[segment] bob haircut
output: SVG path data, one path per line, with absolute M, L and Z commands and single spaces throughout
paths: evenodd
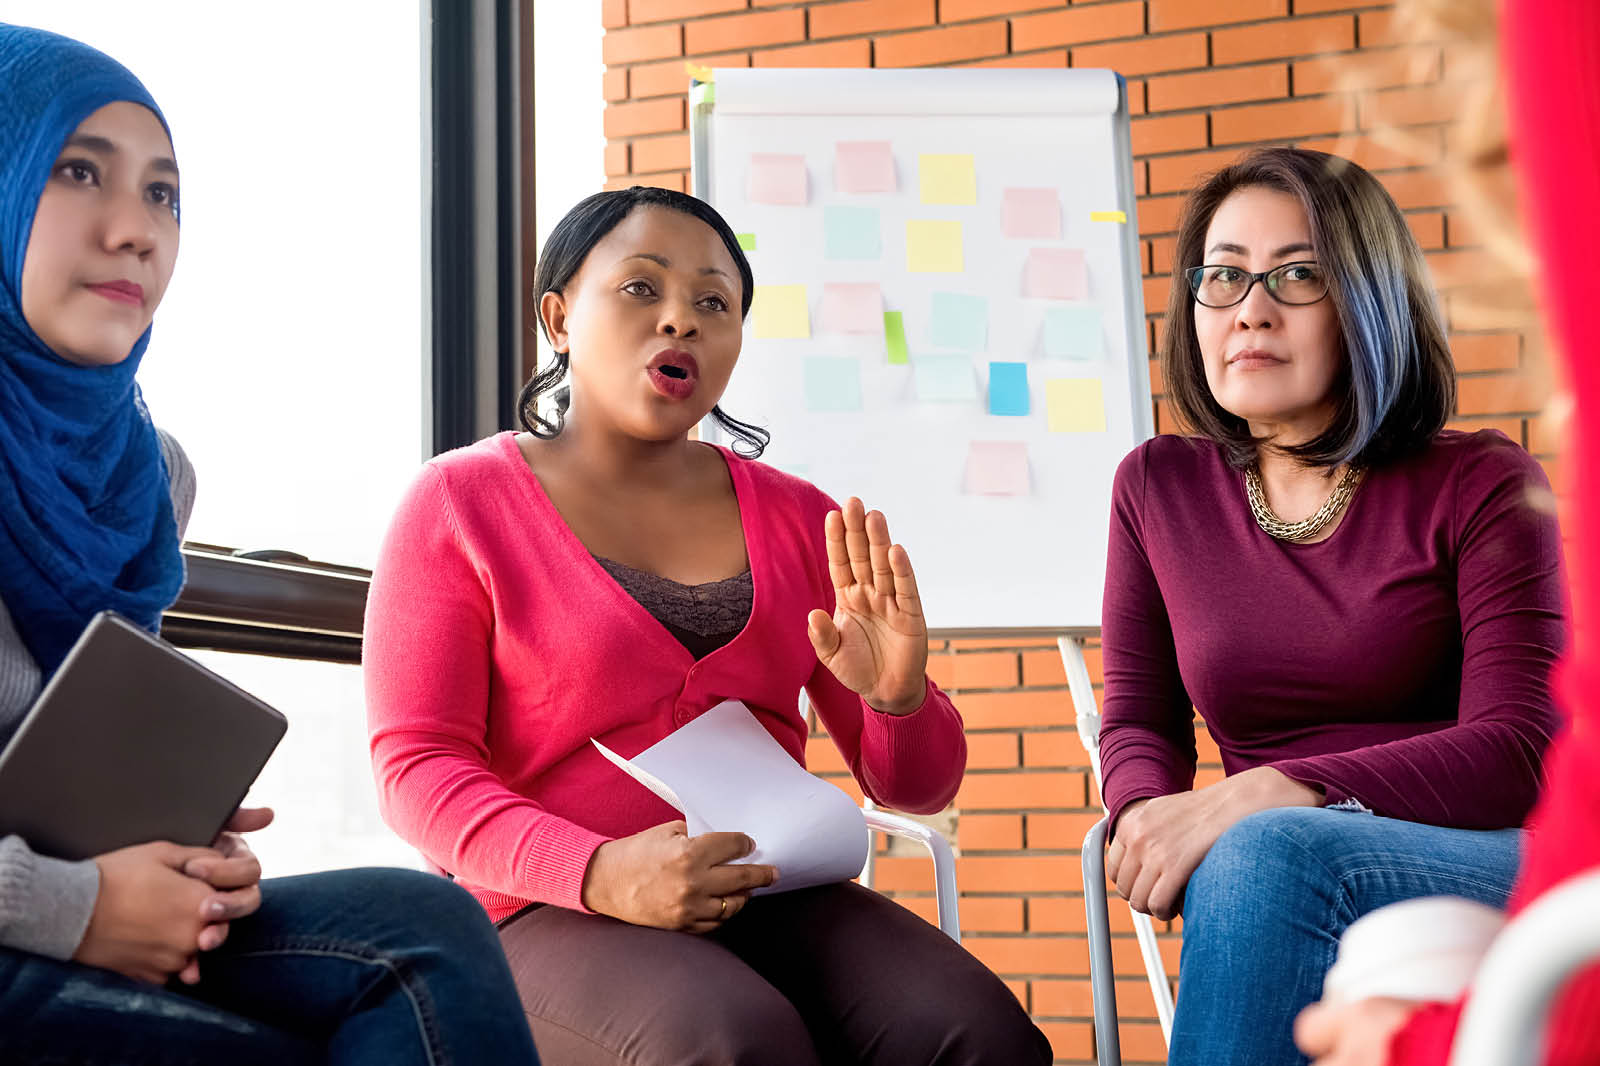
M 581 201 L 564 216 L 548 237 L 534 274 L 535 307 L 546 292 L 562 292 L 595 246 L 637 207 L 662 207 L 688 214 L 707 224 L 723 241 L 737 268 L 741 282 L 741 318 L 747 316 L 753 300 L 753 272 L 733 230 L 716 210 L 704 201 L 677 191 L 652 187 L 637 186 L 594 194 Z M 547 440 L 563 431 L 567 390 L 556 394 L 556 409 L 548 415 L 539 412 L 540 397 L 560 384 L 567 374 L 571 354 L 558 351 L 549 366 L 533 375 L 518 395 L 518 416 L 523 429 Z M 712 407 L 711 418 L 735 438 L 734 451 L 748 458 L 759 457 L 770 440 L 769 431 L 730 417 L 717 406 Z M 541 317 L 539 326 L 548 343 L 551 339 Z
M 1455 406 L 1455 369 L 1422 253 L 1393 199 L 1367 171 L 1346 159 L 1316 151 L 1278 147 L 1259 149 L 1216 173 L 1190 194 L 1179 227 L 1161 365 L 1176 413 L 1191 430 L 1222 445 L 1230 465 L 1241 469 L 1256 463 L 1258 444 L 1245 421 L 1222 408 L 1208 387 L 1195 327 L 1195 303 L 1185 271 L 1203 264 L 1206 232 L 1219 205 L 1236 190 L 1258 186 L 1286 193 L 1300 201 L 1308 217 L 1315 257 L 1326 272 L 1340 330 L 1341 366 L 1333 386 L 1337 398 L 1331 425 L 1315 439 L 1283 450 L 1305 465 L 1332 468 L 1345 463 L 1370 467 L 1420 448 L 1441 430 Z

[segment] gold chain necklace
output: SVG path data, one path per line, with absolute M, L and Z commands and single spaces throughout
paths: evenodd
M 1297 522 L 1285 522 L 1274 513 L 1266 500 L 1258 468 L 1254 464 L 1245 471 L 1247 498 L 1253 516 L 1262 530 L 1277 539 L 1293 542 L 1309 540 L 1320 532 L 1344 510 L 1364 475 L 1364 469 L 1352 466 L 1346 472 L 1319 509 L 1311 515 Z

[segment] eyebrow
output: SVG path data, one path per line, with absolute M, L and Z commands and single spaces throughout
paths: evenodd
M 1309 242 L 1297 242 L 1279 247 L 1272 252 L 1272 257 L 1277 258 L 1289 254 L 1299 252 L 1314 252 L 1314 248 Z M 1224 252 L 1244 255 L 1248 255 L 1248 249 L 1243 246 L 1229 242 L 1220 242 L 1211 247 L 1206 254 L 1218 252 Z
M 644 259 L 656 263 L 665 268 L 671 268 L 671 262 L 668 258 L 652 253 L 640 252 L 626 258 L 624 262 L 634 259 Z M 719 275 L 726 279 L 731 280 L 730 276 L 724 271 L 719 268 L 709 266 L 701 268 L 700 275 Z
M 111 140 L 97 135 L 75 133 L 68 138 L 64 147 L 76 147 L 106 155 L 115 155 L 119 150 Z M 176 176 L 179 172 L 175 161 L 167 157 L 158 157 L 151 162 L 152 169 Z

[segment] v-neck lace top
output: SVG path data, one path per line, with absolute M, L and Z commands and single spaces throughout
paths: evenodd
M 749 618 L 728 643 L 698 659 L 597 562 L 562 519 L 507 432 L 430 460 L 407 493 L 385 537 L 368 600 L 364 660 L 371 748 L 384 817 L 396 831 L 472 891 L 496 920 L 535 900 L 582 910 L 580 885 L 597 846 L 682 816 L 613 766 L 589 742 L 593 737 L 624 756 L 633 756 L 722 701 L 739 698 L 798 762 L 805 762 L 806 728 L 796 708 L 802 686 L 865 794 L 892 808 L 926 812 L 940 809 L 953 798 L 966 761 L 962 722 L 952 703 L 929 681 L 923 706 L 903 718 L 875 712 L 819 664 L 806 634 L 808 611 L 835 607 L 822 533 L 833 500 L 803 481 L 722 449 L 738 502 L 753 586 Z
M 728 579 L 698 584 L 685 584 L 599 556 L 593 557 L 629 596 L 641 605 L 698 660 L 728 643 L 743 629 L 750 615 L 753 598 L 753 582 L 749 570 Z

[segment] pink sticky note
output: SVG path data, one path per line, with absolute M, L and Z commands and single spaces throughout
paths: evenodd
M 750 164 L 747 197 L 750 202 L 780 205 L 803 205 L 807 203 L 807 179 L 804 155 L 753 153 L 750 157 Z
M 838 192 L 857 193 L 892 192 L 896 190 L 896 175 L 889 141 L 842 141 L 835 144 L 835 187 Z
M 1056 190 L 1052 188 L 1006 188 L 1003 194 L 1003 232 L 1007 238 L 1027 238 L 1058 239 L 1061 235 L 1061 212 Z
M 824 283 L 820 314 L 822 330 L 828 332 L 871 334 L 884 332 L 883 303 L 880 287 L 877 283 Z
M 969 446 L 963 489 L 967 495 L 1025 496 L 1031 493 L 1027 445 L 1021 442 L 996 442 L 974 441 Z
M 1063 300 L 1081 300 L 1087 297 L 1087 267 L 1084 253 L 1078 249 L 1034 248 L 1029 251 L 1023 274 L 1023 297 Z

